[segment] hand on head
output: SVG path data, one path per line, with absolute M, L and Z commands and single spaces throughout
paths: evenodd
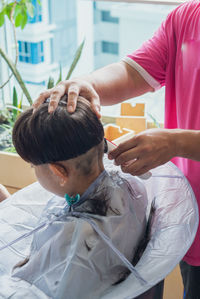
M 72 80 L 68 80 L 60 82 L 58 85 L 51 89 L 49 89 L 41 93 L 34 103 L 33 106 L 35 108 L 39 107 L 47 98 L 50 98 L 49 109 L 48 108 L 49 113 L 51 113 L 56 109 L 61 98 L 64 94 L 68 94 L 68 99 L 67 106 L 68 112 L 72 113 L 75 111 L 78 97 L 79 95 L 85 98 L 90 102 L 91 108 L 96 114 L 99 119 L 101 117 L 100 112 L 100 102 L 99 97 L 92 85 L 85 80 L 81 79 L 74 79 Z

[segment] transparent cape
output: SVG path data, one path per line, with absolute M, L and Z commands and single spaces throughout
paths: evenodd
M 123 173 L 105 157 L 105 170 L 81 197 L 79 204 L 70 213 L 65 200 L 46 191 L 37 183 L 31 185 L 15 194 L 0 205 L 0 298 L 47 298 L 92 299 L 96 298 L 111 299 L 122 299 L 133 298 L 143 293 L 164 278 L 176 265 L 183 257 L 193 242 L 198 225 L 198 211 L 196 201 L 192 190 L 188 182 L 181 172 L 170 162 L 153 170 L 150 178 L 144 181 Z M 150 239 L 144 252 L 134 268 L 131 264 L 146 228 L 146 222 L 153 201 L 155 209 L 151 224 Z M 98 203 L 98 198 L 106 202 L 105 216 L 93 214 L 93 205 Z

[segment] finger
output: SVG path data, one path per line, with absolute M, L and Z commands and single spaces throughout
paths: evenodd
M 145 162 L 141 160 L 138 159 L 138 160 L 132 162 L 131 164 L 127 165 L 125 164 L 121 165 L 121 168 L 123 172 L 128 173 L 129 173 L 135 176 L 136 174 L 137 176 L 145 173 L 151 169 L 152 168 L 154 167 L 150 167 L 150 165 L 145 164 Z
M 61 83 L 59 84 L 55 87 L 52 90 L 51 88 L 50 100 L 48 110 L 49 113 L 52 113 L 56 109 L 61 98 L 65 93 L 65 85 Z
M 139 171 L 135 171 L 131 174 L 135 176 L 140 176 L 148 172 L 153 168 L 155 167 L 151 167 L 145 166 L 144 167 L 138 170 Z
M 109 159 L 115 159 L 121 155 L 122 155 L 123 158 L 125 156 L 123 155 L 122 154 L 137 146 L 137 142 L 135 137 L 131 138 L 131 139 L 124 142 L 118 145 L 118 147 L 111 151 L 108 156 Z M 133 159 L 136 158 L 138 157 L 133 157 Z
M 73 113 L 75 111 L 80 90 L 79 86 L 76 84 L 71 84 L 68 89 L 68 97 L 67 108 L 68 112 Z
M 84 86 L 84 88 L 80 90 L 80 95 L 82 96 L 90 102 L 90 106 L 91 108 L 98 118 L 102 117 L 101 116 L 100 111 L 100 100 L 98 95 L 94 89 L 89 86 Z
M 101 117 L 100 109 L 101 109 L 100 105 L 100 101 L 99 97 L 97 93 L 93 93 L 91 101 L 91 108 L 97 116 L 99 120 Z
M 39 96 L 34 102 L 32 106 L 34 109 L 34 110 L 40 106 L 50 95 L 52 89 L 48 89 L 48 90 L 41 92 Z
M 145 168 L 141 168 L 139 171 L 135 172 L 134 176 L 135 175 L 136 176 L 140 176 L 147 173 L 153 168 L 155 167 L 143 167 Z M 151 174 L 150 175 L 151 177 Z
M 139 158 L 140 149 L 139 151 L 138 148 L 139 147 L 134 147 L 136 148 L 131 148 L 131 149 L 125 152 L 124 152 L 115 158 L 115 161 L 116 165 L 128 164 L 132 164 L 130 163 L 133 162 L 133 160 L 135 160 Z

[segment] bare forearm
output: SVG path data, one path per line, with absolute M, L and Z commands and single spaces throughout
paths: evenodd
M 118 103 L 130 98 L 138 96 L 150 91 L 153 91 L 153 88 L 149 86 L 149 85 L 137 71 L 124 62 L 119 62 L 107 66 L 96 71 L 84 78 L 86 80 L 91 84 L 96 91 L 100 98 L 101 105 L 110 105 Z
M 200 131 L 196 130 L 172 130 L 173 139 L 175 143 L 175 146 L 176 156 L 178 156 L 194 160 L 199 161 L 200 161 Z

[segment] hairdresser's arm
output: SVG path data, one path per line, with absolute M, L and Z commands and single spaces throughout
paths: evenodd
M 110 154 L 108 158 L 115 159 L 117 165 L 121 165 L 123 171 L 130 173 L 133 175 L 140 175 L 154 168 L 167 162 L 173 158 L 177 156 L 186 158 L 198 161 L 200 161 L 200 131 L 175 129 L 174 130 L 160 129 L 151 129 L 140 133 L 129 140 L 121 144 L 114 150 Z M 127 164 L 128 161 L 135 160 L 134 162 Z
M 110 105 L 118 103 L 123 101 L 129 98 L 135 97 L 150 91 L 153 91 L 153 89 L 134 68 L 130 67 L 127 63 L 123 62 L 119 62 L 107 66 L 96 71 L 87 76 L 65 81 L 60 82 L 57 86 L 51 89 L 42 92 L 34 104 L 34 108 L 35 107 L 39 106 L 46 98 L 50 97 L 49 112 L 54 111 L 61 97 L 66 93 L 68 93 L 68 111 L 73 112 L 76 106 L 77 98 L 79 94 L 84 97 L 91 102 L 92 109 L 96 112 L 100 118 L 100 105 Z

